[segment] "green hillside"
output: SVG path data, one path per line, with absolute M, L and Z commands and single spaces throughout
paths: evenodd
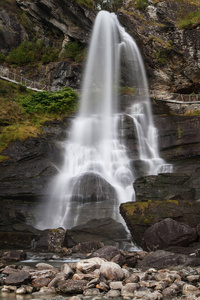
M 69 114 L 70 114 L 76 111 L 78 95 L 70 88 L 64 88 L 63 90 L 55 92 L 34 92 L 27 89 L 23 86 L 1 80 L 0 81 L 0 153 L 13 141 L 17 139 L 22 141 L 31 136 L 34 137 L 42 132 L 42 126 L 46 120 L 60 119 Z M 0 155 L 0 161 L 6 158 Z

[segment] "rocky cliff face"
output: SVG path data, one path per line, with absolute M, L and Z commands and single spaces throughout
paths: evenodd
M 73 0 L 47 1 L 39 0 L 33 1 L 11 0 L 10 5 L 6 5 L 6 3 L 0 7 L 0 41 L 1 53 L 8 54 L 10 50 L 17 47 L 25 40 L 29 40 L 40 39 L 51 46 L 62 49 L 69 41 L 78 41 L 83 45 L 87 47 L 96 13 L 95 10 L 89 9 L 84 5 L 82 5 Z M 18 71 L 26 77 L 38 81 L 44 81 L 47 85 L 58 86 L 71 86 L 75 88 L 80 87 L 80 79 L 82 71 L 82 65 L 79 63 L 74 63 L 71 61 L 58 61 L 38 68 L 30 66 L 32 65 L 20 67 Z
M 183 12 L 188 13 L 198 10 L 198 8 L 194 3 L 189 5 L 188 1 L 174 1 L 169 0 L 149 5 L 143 13 L 132 6 L 131 2 L 118 11 L 118 17 L 120 22 L 135 40 L 138 44 L 145 62 L 147 73 L 151 88 L 162 90 L 185 92 L 190 93 L 200 91 L 200 27 L 197 25 L 189 29 L 179 29 L 177 25 L 178 21 L 182 16 Z M 0 45 L 2 50 L 6 53 L 13 47 L 17 46 L 25 39 L 41 38 L 51 44 L 65 44 L 69 41 L 79 40 L 83 45 L 88 45 L 93 24 L 97 11 L 87 7 L 74 0 L 61 0 L 57 1 L 53 0 L 48 1 L 44 0 L 25 1 L 21 0 L 12 0 L 10 6 L 5 4 L 0 9 L 1 30 L 0 39 Z M 38 80 L 46 78 L 51 85 L 71 85 L 79 88 L 82 69 L 81 65 L 65 63 L 63 68 L 63 63 L 55 63 L 44 67 L 36 73 L 35 70 L 34 75 Z M 26 72 L 32 73 L 34 72 L 26 70 Z
M 83 43 L 87 44 L 88 43 L 93 22 L 94 22 L 95 14 L 93 10 L 89 10 L 86 6 L 78 4 L 76 1 L 72 0 L 57 0 L 59 1 L 51 0 L 48 1 L 44 0 L 29 1 L 17 0 L 16 1 L 20 8 L 33 18 L 38 25 L 39 30 L 43 29 L 43 33 L 44 31 L 53 29 L 63 34 L 65 39 L 75 39 L 79 40 Z
M 161 1 L 155 6 L 149 5 L 143 14 L 131 7 L 121 10 L 119 14 L 119 19 L 121 23 L 126 29 L 135 39 L 141 50 L 146 66 L 151 88 L 189 93 L 194 92 L 198 92 L 200 89 L 199 78 L 200 80 L 200 27 L 198 26 L 188 29 L 179 29 L 177 25 L 179 18 L 181 18 L 184 11 L 190 13 L 198 8 L 193 5 L 185 2 L 171 1 Z

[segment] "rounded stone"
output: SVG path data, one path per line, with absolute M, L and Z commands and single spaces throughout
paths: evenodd
M 101 265 L 100 269 L 100 273 L 107 279 L 110 280 L 119 281 L 123 279 L 124 278 L 124 274 L 121 267 L 115 263 L 113 262 L 105 262 Z

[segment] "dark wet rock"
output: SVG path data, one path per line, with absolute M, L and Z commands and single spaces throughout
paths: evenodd
M 123 266 L 125 263 L 127 266 L 131 266 L 127 263 L 126 257 L 125 259 L 125 256 L 120 253 L 118 254 L 117 255 L 113 257 L 111 261 L 118 264 L 118 265 Z
M 143 237 L 145 245 L 145 248 L 149 250 L 149 251 L 161 249 L 165 249 L 171 246 L 177 246 L 186 247 L 192 244 L 197 241 L 197 234 L 196 230 L 188 226 L 189 225 L 182 224 L 170 218 L 166 218 L 168 219 L 165 219 L 160 222 L 153 225 L 149 228 L 146 231 Z
M 37 138 L 29 138 L 25 141 L 23 143 L 18 140 L 12 143 L 7 149 L 3 151 L 3 155 L 9 156 L 9 159 L 0 163 L 1 172 L 0 173 L 0 199 L 6 199 L 7 197 L 10 199 L 19 200 L 28 199 L 31 203 L 36 197 L 45 196 L 48 183 L 49 185 L 50 178 L 58 172 L 54 164 L 59 167 L 59 163 L 61 163 L 62 157 L 60 146 L 59 144 L 55 142 L 55 138 L 61 140 L 66 137 L 66 128 L 69 123 L 70 118 L 67 118 L 63 121 L 53 122 L 47 126 L 47 131 L 44 126 L 44 134 Z
M 55 252 L 58 248 L 62 248 L 66 232 L 66 230 L 62 228 L 58 228 L 56 229 L 50 229 L 48 233 L 47 244 L 48 242 L 48 251 L 51 252 Z
M 3 270 L 3 274 L 9 275 L 13 273 L 18 272 L 17 265 L 10 265 L 6 266 Z
M 149 201 L 132 202 L 128 202 L 120 205 L 120 212 L 125 220 L 128 227 L 131 233 L 133 239 L 140 247 L 145 247 L 144 238 L 145 231 L 151 226 L 165 219 L 170 217 L 172 219 L 185 224 L 193 228 L 197 226 L 199 222 L 200 205 L 197 201 L 174 200 L 170 200 L 155 201 L 147 200 Z M 150 175 L 146 178 L 147 182 L 149 178 L 152 179 Z M 147 184 L 150 189 L 150 185 L 148 182 Z
M 5 280 L 5 284 L 9 285 L 13 285 L 17 286 L 19 285 L 28 283 L 30 280 L 30 274 L 28 272 L 17 270 L 19 271 L 10 274 Z
M 89 256 L 92 257 L 98 257 L 103 258 L 109 261 L 113 259 L 115 256 L 120 254 L 120 250 L 117 247 L 113 246 L 105 246 L 101 248 L 96 251 L 92 252 L 93 253 Z
M 76 294 L 82 293 L 88 282 L 89 281 L 83 280 L 67 280 L 67 281 L 62 283 L 58 285 L 58 290 L 63 293 Z
M 42 287 L 47 286 L 51 281 L 51 279 L 49 278 L 37 277 L 39 278 L 35 278 L 34 281 L 33 279 L 31 283 L 33 287 L 37 290 L 38 290 Z
M 26 252 L 25 252 L 22 250 L 14 250 L 16 251 L 12 251 L 0 252 L 0 260 L 4 261 L 7 262 L 5 261 L 10 261 L 15 262 L 13 261 L 18 261 L 26 259 Z
M 65 240 L 63 246 L 69 248 L 79 243 L 95 241 L 97 242 L 101 242 L 105 244 L 110 245 L 114 244 L 114 245 L 118 244 L 120 240 L 126 240 L 127 238 L 127 233 L 123 225 L 120 223 L 116 221 L 111 218 L 104 218 L 102 219 L 95 219 L 91 220 L 86 223 L 85 224 L 74 227 L 70 230 L 67 230 L 66 233 Z
M 136 266 L 136 267 L 141 268 L 145 268 L 145 269 L 153 267 L 154 268 L 160 269 L 170 267 L 181 266 L 179 265 L 186 266 L 198 266 L 200 262 L 200 258 L 192 258 L 187 256 L 183 254 L 174 253 L 167 251 L 162 250 L 158 250 L 146 256 L 143 260 L 138 262 Z
M 154 123 L 158 131 L 159 143 L 160 153 L 161 157 L 167 160 L 175 161 L 175 165 L 178 159 L 191 159 L 194 158 L 193 164 L 199 164 L 195 158 L 199 158 L 200 142 L 200 134 L 198 129 L 200 125 L 200 116 L 189 116 L 170 114 L 165 115 L 167 110 L 164 108 L 163 112 L 159 115 L 154 116 Z M 188 161 L 187 166 L 192 165 L 189 160 Z M 190 175 L 194 171 L 191 167 Z M 160 105 L 157 100 L 158 106 Z
M 140 259 L 136 253 L 126 252 L 123 251 L 122 253 L 125 258 L 126 262 L 125 264 L 129 267 L 135 267 L 136 263 L 137 263 L 138 259 Z
M 103 243 L 94 241 L 90 241 L 92 242 L 78 243 L 77 245 L 73 246 L 72 251 L 74 253 L 88 253 L 98 250 L 98 249 L 103 247 Z
M 0 232 L 0 245 L 2 249 L 9 249 L 7 248 L 14 249 L 30 249 L 33 247 L 33 243 L 35 239 L 35 235 L 29 233 L 19 232 Z
M 194 187 L 191 185 L 189 183 L 190 176 L 186 174 L 182 173 L 166 173 L 162 174 L 146 176 L 137 179 L 134 183 L 134 187 L 136 194 L 136 201 L 143 201 L 152 200 L 161 201 L 170 199 L 175 200 L 195 200 L 194 195 Z
M 72 194 L 73 194 L 71 201 L 73 202 L 77 202 L 77 205 L 84 204 L 88 202 L 91 203 L 95 203 L 101 201 L 108 201 L 113 203 L 117 198 L 116 192 L 114 188 L 103 178 L 99 175 L 94 173 L 86 173 L 78 177 L 78 179 L 75 179 L 76 181 L 73 192 Z

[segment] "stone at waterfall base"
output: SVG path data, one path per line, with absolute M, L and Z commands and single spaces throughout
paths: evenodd
M 118 300 L 131 299 L 159 300 L 187 296 L 189 300 L 198 299 L 200 296 L 200 286 L 199 282 L 200 278 L 200 258 L 197 258 L 162 250 L 149 253 L 143 251 L 131 252 L 122 251 L 112 246 L 106 246 L 96 251 L 94 251 L 91 256 L 99 253 L 103 257 L 93 257 L 84 259 L 74 263 L 63 264 L 60 268 L 55 268 L 49 263 L 39 263 L 34 267 L 19 265 L 2 266 L 0 273 L 3 274 L 3 279 L 0 275 L 0 282 L 2 293 L 16 293 L 16 295 L 22 295 L 31 294 L 35 298 L 44 296 L 51 300 L 81 300 L 101 300 L 110 298 Z M 119 254 L 123 256 L 125 260 L 123 266 L 113 262 L 113 258 Z M 128 266 L 128 259 L 134 256 L 137 263 L 136 267 L 132 267 Z M 109 251 L 113 254 L 109 257 L 108 255 Z

